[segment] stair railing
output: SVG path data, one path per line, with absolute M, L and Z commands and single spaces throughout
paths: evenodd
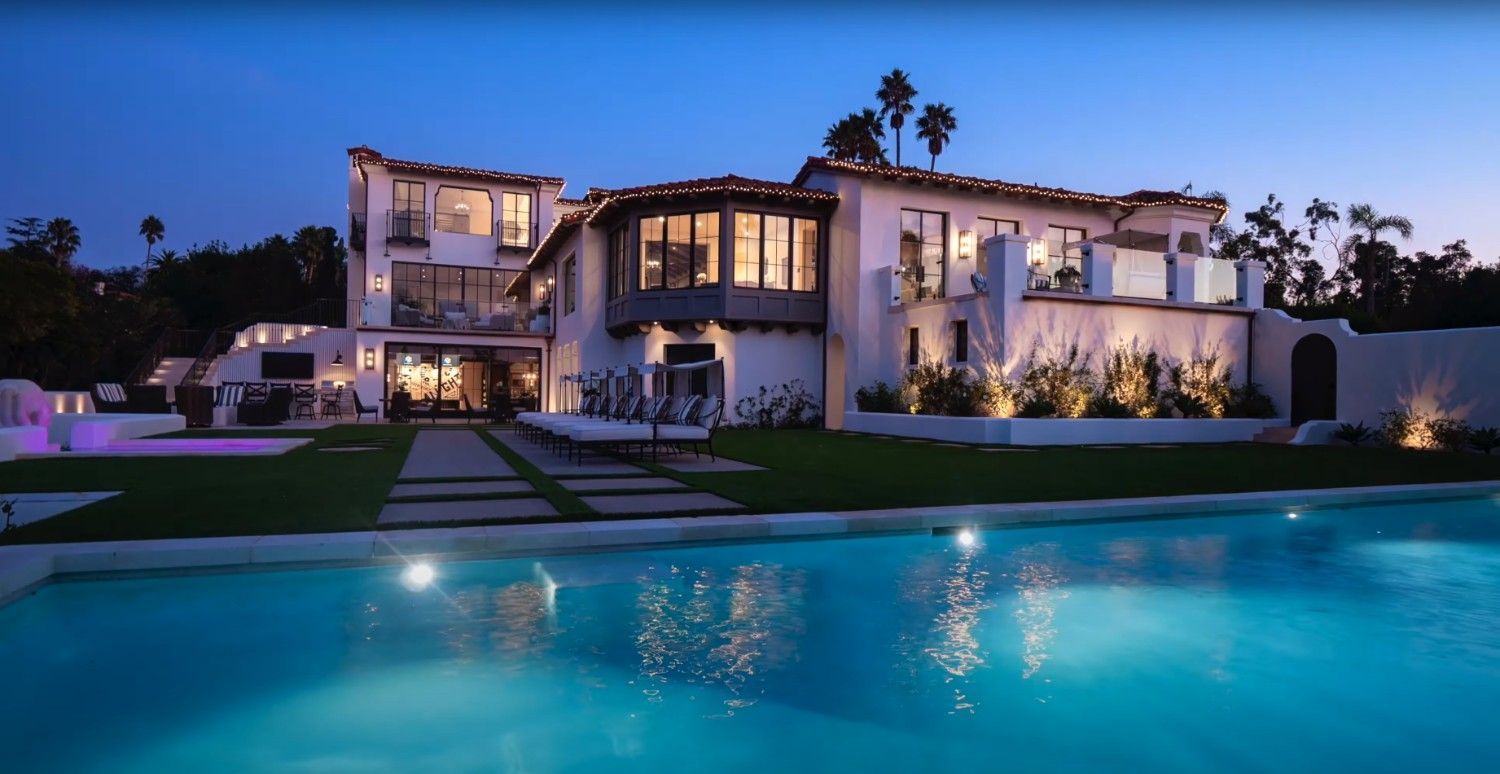
M 202 334 L 202 330 L 179 329 L 166 326 L 126 378 L 124 383 L 128 385 L 145 384 L 166 357 L 192 354 L 197 341 Z

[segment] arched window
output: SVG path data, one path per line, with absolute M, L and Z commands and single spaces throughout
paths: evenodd
M 440 186 L 437 191 L 435 221 L 436 230 L 453 233 L 488 236 L 492 234 L 493 214 L 493 203 L 488 190 Z

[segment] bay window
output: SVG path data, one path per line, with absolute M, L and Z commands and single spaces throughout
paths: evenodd
M 639 290 L 679 289 L 717 285 L 719 281 L 719 214 L 716 210 L 699 212 L 645 217 L 639 220 L 639 253 L 640 257 Z
M 818 222 L 814 219 L 735 211 L 735 286 L 776 290 L 788 290 L 812 292 L 817 290 Z

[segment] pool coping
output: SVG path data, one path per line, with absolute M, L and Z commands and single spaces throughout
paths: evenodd
M 1291 511 L 1350 505 L 1467 498 L 1500 494 L 1500 480 L 1130 498 L 922 507 L 836 512 L 814 512 L 716 516 L 682 516 L 628 520 L 567 522 L 372 531 L 16 545 L 0 547 L 0 607 L 58 578 L 142 572 L 292 568 L 298 566 L 377 564 L 423 559 L 462 560 L 554 554 L 732 540 L 766 540 L 923 531 L 969 527 L 982 528 L 1218 515 L 1280 509 Z

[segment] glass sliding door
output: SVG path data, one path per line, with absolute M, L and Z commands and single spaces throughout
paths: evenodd
M 478 411 L 496 406 L 513 411 L 533 410 L 540 405 L 540 349 L 521 347 L 493 347 L 405 343 L 391 343 L 386 346 L 385 398 L 401 390 L 409 393 L 413 403 L 427 408 L 436 403 L 439 415 L 463 416 L 466 403 Z

